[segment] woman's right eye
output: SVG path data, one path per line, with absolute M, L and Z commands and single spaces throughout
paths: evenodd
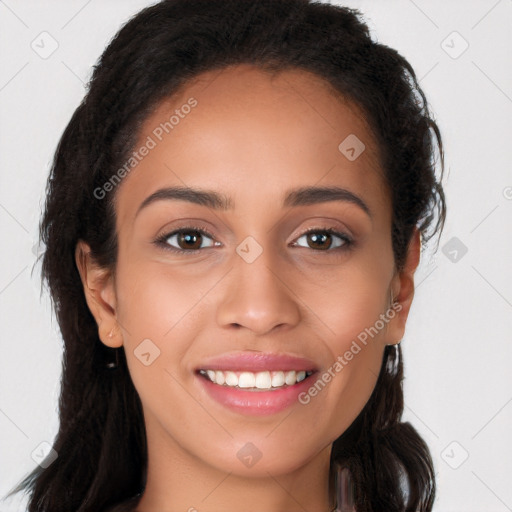
M 212 247 L 219 244 L 213 241 L 213 235 L 201 228 L 181 228 L 165 234 L 164 234 L 155 241 L 158 245 L 163 247 L 164 249 L 179 253 L 195 252 L 201 249 Z M 209 237 L 210 241 L 206 247 L 201 245 L 205 239 Z

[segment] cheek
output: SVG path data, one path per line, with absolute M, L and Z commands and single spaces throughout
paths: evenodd
M 178 348 L 180 338 L 175 333 L 191 319 L 197 319 L 198 311 L 197 307 L 215 282 L 213 275 L 199 275 L 190 267 L 181 269 L 145 258 L 125 258 L 120 257 L 116 271 L 117 315 L 126 332 L 125 341 L 131 345 L 145 338 L 155 339 L 155 343 L 164 344 L 173 339 L 173 347 Z
M 304 280 L 296 280 L 295 288 L 303 287 L 297 294 L 302 297 L 306 297 L 307 306 L 317 318 L 322 329 L 321 334 L 333 357 L 343 353 L 349 349 L 352 341 L 360 337 L 379 320 L 381 314 L 385 313 L 389 303 L 389 288 L 393 273 L 393 259 L 391 248 L 387 251 L 385 246 L 368 248 L 350 258 L 336 270 L 326 267 Z M 379 337 L 385 329 L 379 321 Z
M 143 405 L 146 419 L 153 418 L 163 419 L 173 436 L 177 438 L 188 430 L 187 421 L 190 417 L 184 412 L 191 409 L 190 395 L 182 388 L 188 386 L 193 377 L 187 373 L 183 364 L 199 330 L 203 329 L 207 316 L 206 306 L 201 299 L 212 285 L 199 279 L 184 276 L 183 272 L 178 273 L 155 262 L 134 259 L 126 263 L 120 259 L 117 270 L 118 284 L 116 291 L 118 298 L 118 315 L 123 327 L 124 347 L 130 376 Z M 179 410 L 180 423 L 176 423 L 174 415 Z M 202 412 L 193 410 L 195 415 Z
M 378 316 L 384 313 L 385 295 L 380 291 L 371 294 L 365 293 L 364 289 L 359 289 L 351 295 L 350 300 L 340 300 L 333 316 L 324 315 L 332 331 L 329 336 L 322 339 L 330 356 L 330 360 L 320 371 L 306 393 L 298 399 L 310 409 L 310 417 L 321 417 L 325 418 L 326 436 L 334 441 L 346 430 L 359 414 L 372 394 L 379 374 L 385 347 L 383 336 L 386 324 Z
M 315 287 L 309 286 L 301 293 L 308 298 L 307 304 L 320 321 L 315 324 L 321 328 L 318 338 L 330 356 L 330 360 L 313 382 L 306 396 L 302 397 L 303 402 L 313 409 L 312 415 L 330 416 L 329 427 L 329 437 L 334 440 L 345 431 L 363 408 L 370 397 L 376 383 L 382 362 L 385 345 L 385 334 L 387 326 L 394 316 L 394 311 L 388 311 L 389 299 L 388 291 L 393 269 L 393 259 L 391 247 L 387 253 L 381 246 L 379 251 L 369 251 L 356 261 L 351 262 L 337 273 L 331 273 L 321 281 L 322 286 Z M 380 254 L 381 258 L 376 258 L 374 254 Z
M 177 272 L 158 263 L 140 258 L 120 259 L 116 271 L 117 316 L 123 330 L 123 339 L 128 365 L 133 382 L 142 397 L 157 389 L 168 386 L 170 379 L 180 370 L 179 363 L 185 356 L 194 339 L 197 332 L 205 318 L 204 307 L 201 300 L 211 285 L 208 281 L 187 277 L 185 272 Z M 183 375 L 175 375 L 181 379 Z

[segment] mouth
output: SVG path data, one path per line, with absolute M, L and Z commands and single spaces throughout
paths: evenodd
M 240 414 L 259 416 L 275 414 L 299 403 L 299 397 L 311 386 L 312 376 L 320 370 L 311 360 L 293 355 L 245 351 L 228 354 L 205 361 L 194 371 L 198 383 L 204 392 L 205 399 L 212 399 L 217 405 Z
M 292 370 L 262 371 L 257 372 L 243 371 L 200 369 L 197 373 L 214 384 L 226 387 L 256 392 L 283 389 L 294 385 L 303 381 L 312 375 L 315 372 L 311 370 Z

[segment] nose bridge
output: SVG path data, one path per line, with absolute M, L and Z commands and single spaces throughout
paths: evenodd
M 219 325 L 224 326 L 237 324 L 259 334 L 265 333 L 282 324 L 294 325 L 301 319 L 298 304 L 289 288 L 290 284 L 286 282 L 286 275 L 281 275 L 284 268 L 278 254 L 264 248 L 253 239 L 247 237 L 237 248 L 233 258 L 233 268 L 217 311 L 217 318 Z

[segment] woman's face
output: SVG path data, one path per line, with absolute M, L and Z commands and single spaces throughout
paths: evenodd
M 294 470 L 321 454 L 328 459 L 331 444 L 352 423 L 369 398 L 377 380 L 385 345 L 401 340 L 411 291 L 403 274 L 396 274 L 391 242 L 391 202 L 379 166 L 375 143 L 358 109 L 335 98 L 321 79 L 303 71 L 284 71 L 273 78 L 254 67 L 243 65 L 203 74 L 174 97 L 159 105 L 144 123 L 135 148 L 137 165 L 129 169 L 116 190 L 118 260 L 114 279 L 107 282 L 101 296 L 111 307 L 98 323 L 120 326 L 113 340 L 102 335 L 105 344 L 123 344 L 133 382 L 142 401 L 150 450 L 240 475 L 275 475 Z M 404 307 L 390 308 L 390 294 L 403 299 Z

